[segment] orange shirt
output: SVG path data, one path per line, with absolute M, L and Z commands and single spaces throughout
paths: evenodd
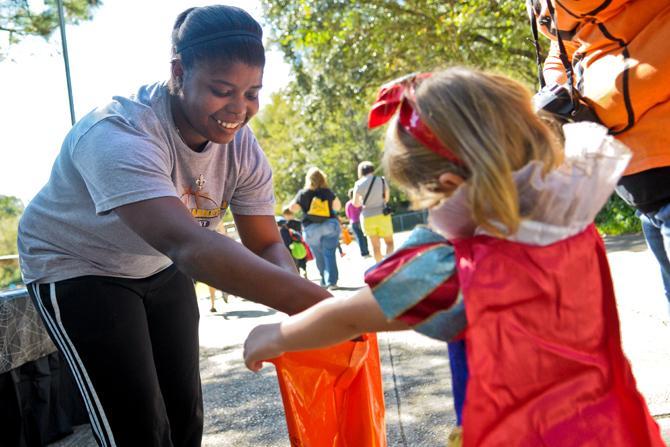
M 625 174 L 632 174 L 653 168 L 670 166 L 670 53 L 667 49 L 670 44 L 670 0 L 553 0 L 557 23 L 573 65 L 580 91 L 601 120 L 618 138 L 632 149 L 634 156 Z M 545 0 L 536 0 L 534 9 L 540 31 L 553 40 L 544 68 L 547 83 L 565 80 L 564 68 L 560 61 L 554 25 L 550 20 Z

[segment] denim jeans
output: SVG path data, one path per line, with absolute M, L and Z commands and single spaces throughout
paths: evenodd
M 321 286 L 327 286 L 336 285 L 338 280 L 338 271 L 336 259 L 336 252 L 339 241 L 341 230 L 338 219 L 332 218 L 320 223 L 312 223 L 304 227 L 305 239 L 311 250 L 316 262 L 317 267 L 321 276 Z
M 666 297 L 670 304 L 670 204 L 666 204 L 656 212 L 650 213 L 642 213 L 638 212 L 647 244 L 659 263 Z
M 360 221 L 358 222 L 352 222 L 351 226 L 360 249 L 361 256 L 369 256 L 369 250 L 368 245 L 367 238 L 363 232 Z

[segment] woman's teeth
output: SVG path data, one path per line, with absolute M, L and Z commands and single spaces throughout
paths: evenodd
M 242 122 L 232 123 L 224 122 L 220 120 L 216 120 L 219 125 L 227 129 L 233 129 L 238 127 L 241 123 Z

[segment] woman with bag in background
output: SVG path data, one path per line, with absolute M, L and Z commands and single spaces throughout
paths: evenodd
M 320 286 L 330 289 L 337 289 L 338 275 L 338 270 L 336 258 L 336 253 L 341 232 L 340 224 L 335 213 L 341 209 L 341 202 L 328 186 L 326 175 L 319 168 L 313 167 L 307 171 L 304 188 L 299 191 L 288 207 L 293 212 L 303 211 L 303 221 L 304 237 L 312 252 L 321 277 Z
M 354 205 L 353 201 L 354 195 L 354 191 L 352 187 L 348 192 L 349 201 L 346 202 L 345 207 L 345 212 L 359 246 L 361 257 L 369 257 L 369 252 L 367 240 L 367 236 L 364 234 L 361 226 L 360 217 L 362 209 Z
M 382 258 L 380 240 L 383 239 L 385 244 L 385 256 L 389 255 L 394 251 L 393 230 L 392 219 L 390 213 L 390 209 L 387 204 L 390 198 L 390 192 L 384 177 L 374 175 L 374 165 L 368 161 L 359 163 L 358 170 L 359 179 L 354 186 L 354 205 L 362 208 L 361 217 L 363 232 L 369 237 L 373 249 L 373 253 L 376 263 L 380 262 Z

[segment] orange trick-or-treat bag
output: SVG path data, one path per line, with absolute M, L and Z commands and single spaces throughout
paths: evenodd
M 276 368 L 292 447 L 386 447 L 385 413 L 378 346 L 376 334 L 365 334 L 353 341 L 348 341 L 329 348 L 289 353 L 272 360 Z

